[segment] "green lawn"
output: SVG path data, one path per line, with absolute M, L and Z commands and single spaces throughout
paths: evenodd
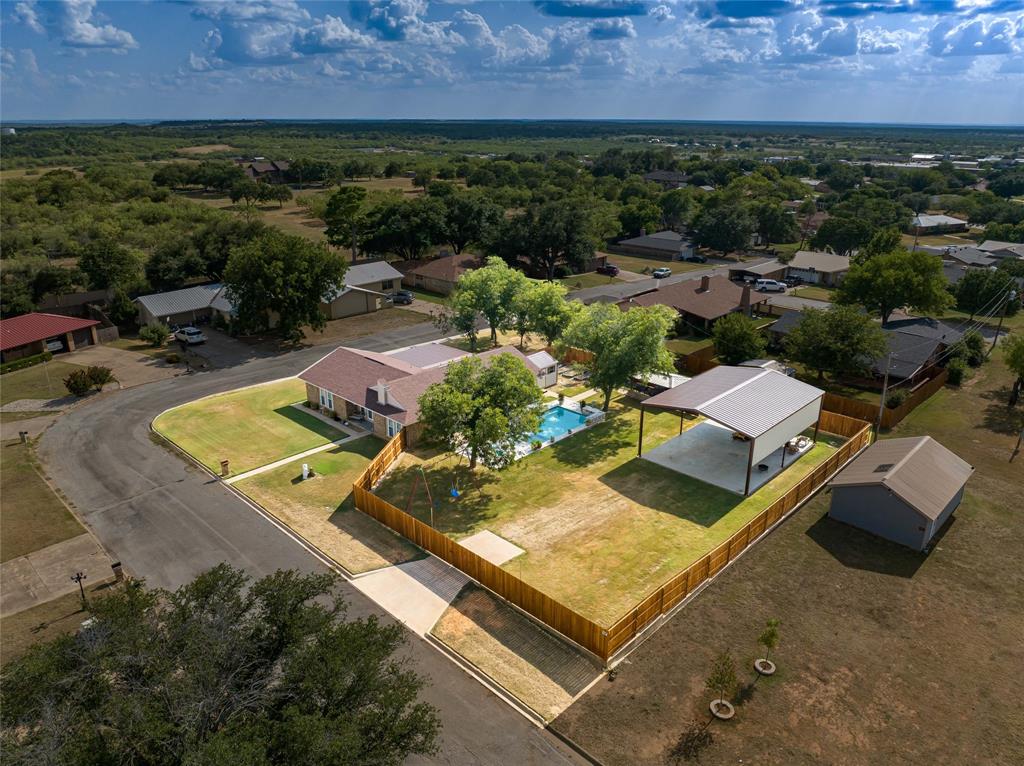
M 106 344 L 124 350 L 140 353 L 157 358 L 162 358 L 169 352 L 177 352 L 177 349 L 169 349 L 166 344 L 156 348 L 147 342 L 141 340 L 137 337 L 130 337 L 122 336 L 117 339 Z
M 557 281 L 566 287 L 569 291 L 612 284 L 618 284 L 622 282 L 618 278 L 592 272 L 577 274 L 566 277 Z
M 665 267 L 670 269 L 673 274 L 682 273 L 708 267 L 708 264 L 704 264 L 676 261 L 666 261 L 657 259 L 614 254 L 608 254 L 608 262 L 617 266 L 621 269 L 636 273 L 648 273 L 655 269 Z
M 22 399 L 51 399 L 65 396 L 69 393 L 63 384 L 63 378 L 75 370 L 84 369 L 79 365 L 56 361 L 49 362 L 6 374 L 0 377 L 0 404 L 5 404 Z
M 712 345 L 714 341 L 709 337 L 688 337 L 679 337 L 666 341 L 666 348 L 675 353 L 682 355 L 686 355 Z
M 973 322 L 983 322 L 990 330 L 995 330 L 999 323 L 999 317 L 983 316 L 977 316 L 972 320 L 969 314 L 955 309 L 949 309 L 940 318 L 956 327 Z M 1013 316 L 1003 318 L 1003 332 L 1010 331 L 1020 332 L 1024 330 L 1024 309 Z
M 446 296 L 418 289 L 404 288 L 407 289 L 418 299 L 432 303 L 444 305 L 447 299 Z
M 0 475 L 0 561 L 5 562 L 83 533 L 84 529 L 36 471 L 29 446 L 17 440 L 2 444 L 2 471 Z
M 815 286 L 801 286 L 790 291 L 790 294 L 796 297 L 830 302 L 833 301 L 834 293 L 833 289 Z
M 500 473 L 480 468 L 471 475 L 465 463 L 424 451 L 406 455 L 379 488 L 379 494 L 403 510 L 409 504 L 413 478 L 424 465 L 435 504 L 434 526 L 457 539 L 487 529 L 522 547 L 526 552 L 505 564 L 505 568 L 559 601 L 600 623 L 609 625 L 649 592 L 721 543 L 834 451 L 835 446 L 821 441 L 810 453 L 748 499 L 636 458 L 639 410 L 629 399 L 615 399 L 609 421 L 522 459 Z M 673 415 L 648 413 L 645 419 L 644 446 L 649 449 L 678 434 L 679 418 Z M 428 522 L 431 508 L 421 484 L 412 495 L 412 514 Z M 449 491 L 454 483 L 462 494 L 454 500 Z
M 238 482 L 233 485 L 301 536 L 354 574 L 414 559 L 424 555 L 414 545 L 353 508 L 351 497 L 352 483 L 385 443 L 376 437 L 368 436 L 256 475 Z M 317 475 L 311 479 L 301 480 L 301 463 L 308 463 Z
M 218 474 L 222 458 L 230 460 L 230 474 L 235 475 L 344 437 L 344 433 L 305 411 L 289 406 L 305 399 L 305 383 L 295 378 L 212 396 L 173 409 L 158 416 L 153 424 L 155 430 Z

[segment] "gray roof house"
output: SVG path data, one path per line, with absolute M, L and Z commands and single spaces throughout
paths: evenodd
M 137 297 L 134 302 L 138 307 L 138 321 L 140 325 L 156 324 L 161 322 L 170 325 L 189 324 L 213 316 L 216 312 L 228 319 L 233 312 L 233 306 L 226 296 L 224 286 L 219 283 L 199 285 L 172 291 Z
M 879 440 L 863 452 L 830 482 L 831 494 L 830 517 L 918 551 L 925 550 L 962 501 L 966 483 L 975 469 L 929 436 Z
M 998 259 L 989 253 L 973 247 L 966 247 L 957 249 L 950 249 L 943 257 L 944 259 L 956 262 L 969 267 L 973 267 L 986 268 L 997 263 Z
M 926 232 L 930 231 L 934 232 L 949 231 L 965 231 L 968 227 L 968 221 L 943 214 L 921 214 L 913 218 L 911 229 Z
M 674 231 L 667 230 L 650 234 L 642 233 L 641 236 L 625 239 L 609 247 L 610 251 L 623 254 L 659 258 L 667 260 L 680 260 L 694 252 L 693 244 L 682 235 Z
M 400 287 L 403 274 L 388 263 L 383 261 L 350 264 L 344 276 L 344 282 L 324 298 L 321 308 L 328 319 L 336 319 L 373 312 L 389 305 L 391 298 Z
M 1024 258 L 1024 244 L 1020 243 L 1014 243 L 991 240 L 986 240 L 976 247 L 977 249 L 986 252 L 994 258 Z

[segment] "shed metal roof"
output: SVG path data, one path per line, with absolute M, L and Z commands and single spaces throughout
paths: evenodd
M 907 504 L 929 519 L 937 519 L 949 503 L 964 486 L 975 470 L 972 466 L 929 436 L 878 440 L 854 460 L 830 483 L 830 487 L 843 487 L 880 485 L 887 488 Z
M 348 286 L 360 286 L 376 282 L 388 280 L 401 280 L 404 275 L 388 263 L 383 261 L 375 262 L 350 264 L 344 276 L 344 283 Z
M 691 379 L 681 385 L 658 394 L 644 401 L 644 406 L 664 409 L 685 410 L 701 414 L 749 437 L 756 438 L 823 396 L 825 391 L 773 370 L 733 366 L 720 366 Z
M 791 261 L 787 264 L 789 268 L 803 270 L 811 270 L 826 273 L 833 273 L 849 271 L 850 261 L 849 257 L 825 252 L 800 250 L 796 252 Z

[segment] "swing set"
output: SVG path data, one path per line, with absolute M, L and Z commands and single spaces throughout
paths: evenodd
M 413 501 L 418 486 L 421 479 L 426 494 L 430 510 L 430 526 L 434 529 L 434 518 L 435 504 L 433 500 L 429 485 L 423 466 L 421 464 L 418 468 L 418 473 L 415 474 L 408 498 L 405 512 L 410 515 Z M 461 496 L 461 492 L 458 486 L 457 475 L 458 468 L 461 466 L 462 456 L 460 455 L 459 460 L 452 474 L 452 484 L 448 491 L 452 499 L 457 499 Z

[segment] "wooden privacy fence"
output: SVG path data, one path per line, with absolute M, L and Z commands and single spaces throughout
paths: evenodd
M 841 448 L 722 544 L 662 585 L 607 629 L 604 659 L 609 658 L 659 616 L 666 613 L 707 580 L 712 577 L 766 531 L 811 495 L 835 472 L 871 442 L 871 425 L 863 421 L 826 411 L 822 413 L 820 430 L 849 438 Z
M 557 632 L 606 661 L 658 617 L 680 603 L 686 596 L 719 571 L 772 526 L 817 490 L 826 479 L 871 442 L 871 425 L 863 421 L 824 410 L 820 430 L 850 439 L 838 451 L 726 541 L 650 594 L 609 628 L 605 628 L 562 604 L 374 494 L 371 489 L 401 454 L 405 446 L 404 431 L 392 438 L 352 485 L 355 507 L 457 569 Z
M 948 371 L 943 369 L 931 379 L 917 387 L 899 407 L 893 408 L 886 407 L 882 409 L 881 427 L 889 429 L 898 424 L 917 407 L 937 392 L 947 383 Z M 874 423 L 878 420 L 879 405 L 826 392 L 823 402 L 824 409 L 833 412 Z

